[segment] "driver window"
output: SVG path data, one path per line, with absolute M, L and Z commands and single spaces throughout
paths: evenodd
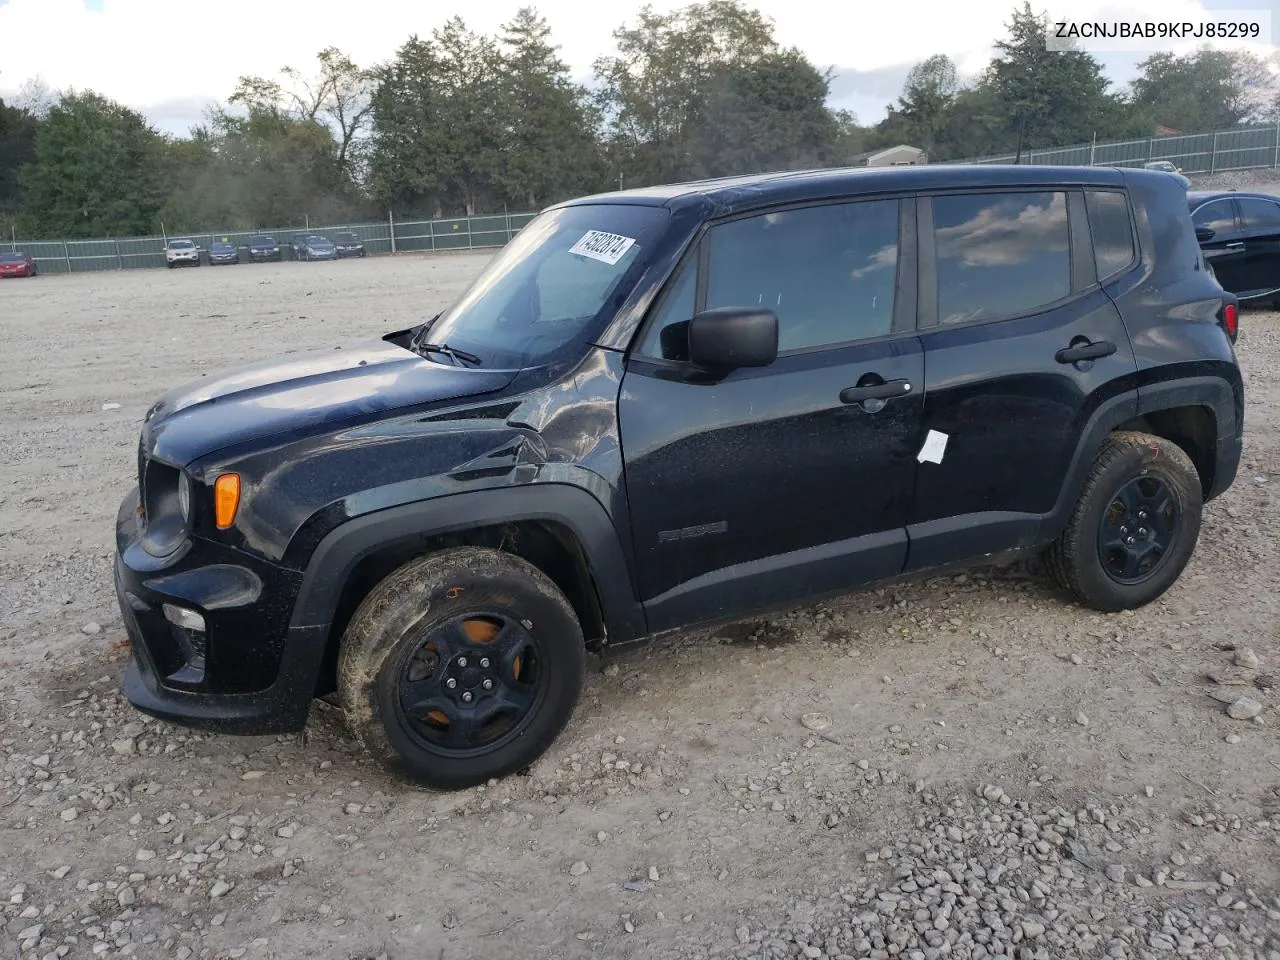
M 640 354 L 669 360 L 684 361 L 688 359 L 688 323 L 694 314 L 697 272 L 697 250 L 693 256 L 687 259 L 663 295 L 654 321 L 639 348 Z
M 1193 222 L 1196 227 L 1207 227 L 1215 231 L 1219 235 L 1236 233 L 1235 215 L 1230 198 L 1208 202 L 1198 208 L 1193 215 Z

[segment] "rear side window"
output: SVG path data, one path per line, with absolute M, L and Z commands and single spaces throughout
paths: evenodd
M 1086 203 L 1098 280 L 1106 280 L 1130 265 L 1134 260 L 1135 251 L 1130 213 L 1126 195 L 1118 191 L 1088 190 L 1086 194 Z
M 1265 199 L 1238 197 L 1239 208 L 1245 229 L 1256 230 L 1274 230 L 1280 227 L 1280 204 Z
M 896 199 L 835 204 L 776 212 L 731 222 L 710 230 L 706 309 L 733 306 L 761 306 L 773 310 L 779 317 L 779 352 L 803 350 L 885 335 L 891 332 L 898 259 L 899 203 Z
M 1193 223 L 1197 228 L 1206 227 L 1213 230 L 1217 234 L 1227 234 L 1236 232 L 1235 216 L 1231 199 L 1222 199 L 1209 202 L 1201 206 L 1193 212 Z
M 932 201 L 937 265 L 938 316 L 941 323 L 959 323 L 1027 314 L 1069 296 L 1071 289 L 1070 246 L 1066 193 L 1054 191 L 970 194 L 934 197 Z

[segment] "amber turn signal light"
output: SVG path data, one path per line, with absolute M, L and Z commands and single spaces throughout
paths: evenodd
M 239 475 L 234 473 L 227 473 L 217 477 L 214 487 L 215 499 L 215 514 L 217 529 L 226 529 L 232 526 L 238 509 L 241 490 L 241 484 Z

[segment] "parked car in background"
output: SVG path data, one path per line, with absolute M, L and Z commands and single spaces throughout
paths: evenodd
M 1190 187 L 1190 180 L 1181 173 L 1181 169 L 1168 160 L 1159 160 L 1157 161 L 1149 161 L 1143 164 L 1143 168 L 1159 172 L 1167 173 L 1175 177 L 1185 187 Z
M 1187 194 L 1196 235 L 1206 262 L 1223 288 L 1233 293 L 1244 303 L 1280 303 L 1280 197 L 1261 193 L 1226 191 L 1194 191 Z
M 440 316 L 349 349 L 323 348 L 196 379 L 161 396 L 141 421 L 137 479 L 116 515 L 115 591 L 132 650 L 123 689 L 134 706 L 170 722 L 244 735 L 303 730 L 312 699 L 336 690 L 353 734 L 387 768 L 435 788 L 469 787 L 529 766 L 561 732 L 581 694 L 588 650 L 611 650 L 677 630 L 759 615 L 882 581 L 1023 552 L 1041 553 L 1062 593 L 1096 612 L 1128 611 L 1161 598 L 1178 580 L 1196 548 L 1204 505 L 1232 486 L 1241 457 L 1245 389 L 1232 345 L 1234 301 L 1203 269 L 1183 191 L 1167 174 L 1132 169 L 941 165 L 763 175 L 654 187 L 556 204 L 492 258 L 468 291 Z
M 229 241 L 228 237 L 221 237 L 212 242 L 209 249 L 209 260 L 211 265 L 226 264 L 239 264 L 239 251 L 237 246 Z
M 281 261 L 283 256 L 280 246 L 276 240 L 270 236 L 263 235 L 251 237 L 247 243 L 250 263 L 262 262 Z
M 0 277 L 37 277 L 38 271 L 35 259 L 21 252 L 0 252 Z
M 308 261 L 336 259 L 338 255 L 335 245 L 325 237 L 317 235 L 307 235 L 295 241 L 294 246 L 295 259 Z
M 356 257 L 364 257 L 366 253 L 364 243 L 354 232 L 342 231 L 334 234 L 333 241 L 339 258 Z
M 186 265 L 201 266 L 200 249 L 195 242 L 189 239 L 174 239 L 168 241 L 165 252 L 166 264 L 169 268 Z

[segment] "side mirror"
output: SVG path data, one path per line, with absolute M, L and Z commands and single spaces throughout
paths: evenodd
M 763 367 L 775 362 L 778 350 L 778 319 L 773 311 L 761 308 L 723 307 L 704 311 L 691 318 L 688 327 L 689 360 L 699 367 L 724 370 L 746 367 Z
M 1197 241 L 1202 243 L 1211 240 L 1215 234 L 1214 229 L 1204 226 L 1197 226 L 1195 229 L 1195 234 Z

